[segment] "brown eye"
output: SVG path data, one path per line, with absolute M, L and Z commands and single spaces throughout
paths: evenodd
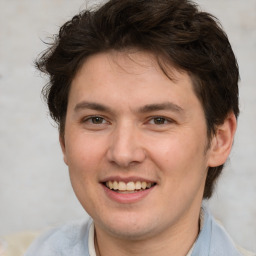
M 105 120 L 106 119 L 100 116 L 90 116 L 86 118 L 82 121 L 82 122 L 86 124 L 93 125 L 100 125 L 105 124 L 108 122 Z
M 102 124 L 104 122 L 104 118 L 100 117 L 96 117 L 98 116 L 94 117 L 91 117 L 91 122 L 94 124 Z
M 153 120 L 154 124 L 161 125 L 162 124 L 166 124 L 167 121 L 166 118 L 160 117 L 155 117 L 157 118 L 153 118 Z

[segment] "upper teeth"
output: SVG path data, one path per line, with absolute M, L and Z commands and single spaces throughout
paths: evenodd
M 122 181 L 107 181 L 106 184 L 107 187 L 111 189 L 125 191 L 130 191 L 139 190 L 143 189 L 150 188 L 154 183 L 143 181 L 144 182 L 138 181 L 135 182 L 131 181 L 127 183 L 126 183 Z

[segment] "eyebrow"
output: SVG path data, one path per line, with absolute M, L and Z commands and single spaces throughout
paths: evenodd
M 165 103 L 155 104 L 149 104 L 144 106 L 140 108 L 139 108 L 138 112 L 143 113 L 151 112 L 156 111 L 166 110 L 170 110 L 174 112 L 183 112 L 184 110 L 184 109 L 176 104 L 175 104 L 171 102 L 163 102 Z
M 111 109 L 108 107 L 102 104 L 91 102 L 84 101 L 79 103 L 75 106 L 74 110 L 76 111 L 76 112 L 83 109 L 88 109 L 100 111 L 107 112 L 111 112 Z
M 162 102 L 164 103 L 152 104 L 148 104 L 139 108 L 136 112 L 141 113 L 146 113 L 155 111 L 168 110 L 175 112 L 183 112 L 184 110 L 183 108 L 171 102 Z M 105 105 L 93 102 L 84 101 L 79 103 L 74 107 L 75 112 L 78 112 L 79 110 L 88 109 L 99 111 L 108 112 L 113 112 L 113 110 Z

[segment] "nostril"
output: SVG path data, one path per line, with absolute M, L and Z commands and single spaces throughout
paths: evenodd
M 107 152 L 107 157 L 108 161 L 120 167 L 124 167 L 126 168 L 132 165 L 135 165 L 144 161 L 146 157 L 146 153 L 145 151 L 138 142 L 139 140 L 134 138 L 134 137 L 124 135 L 120 138 L 116 138 L 110 145 Z

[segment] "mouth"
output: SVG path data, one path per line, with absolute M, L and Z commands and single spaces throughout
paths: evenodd
M 121 181 L 117 181 L 113 180 L 115 181 L 108 181 L 103 183 L 108 189 L 113 190 L 118 193 L 135 193 L 147 190 L 156 185 L 156 183 L 143 181 L 130 181 L 126 183 L 126 182 Z

